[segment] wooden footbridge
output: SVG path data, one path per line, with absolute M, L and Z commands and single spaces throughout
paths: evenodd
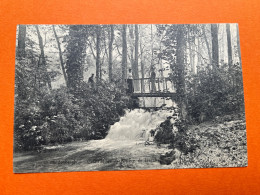
M 132 94 L 130 95 L 133 97 L 169 97 L 173 98 L 177 95 L 176 94 L 173 83 L 169 77 L 162 77 L 153 79 L 149 78 L 133 79 L 134 90 Z
M 176 100 L 176 94 L 174 86 L 170 78 L 160 77 L 161 78 L 150 79 L 152 78 L 134 79 L 133 78 L 133 83 L 134 89 L 132 93 L 130 93 L 130 95 L 134 101 L 136 106 L 137 104 L 139 108 L 152 109 L 170 108 L 174 105 L 172 100 Z

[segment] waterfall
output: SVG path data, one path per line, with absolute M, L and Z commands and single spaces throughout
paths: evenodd
M 141 137 L 147 138 L 149 136 L 149 132 L 151 129 L 155 129 L 161 123 L 169 116 L 173 114 L 173 110 L 165 110 L 151 111 L 149 112 L 142 109 L 135 109 L 130 111 L 128 109 L 124 116 L 120 118 L 120 121 L 116 123 L 112 126 L 111 127 L 107 136 L 106 139 L 117 140 L 136 140 L 140 138 Z

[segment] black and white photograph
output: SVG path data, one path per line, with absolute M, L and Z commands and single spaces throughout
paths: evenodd
M 141 24 L 49 25 L 18 25 L 16 35 L 14 131 L 13 154 L 13 173 L 95 171 L 131 170 L 201 168 L 247 167 L 248 163 L 244 96 L 239 34 L 239 25 L 234 23 L 212 24 Z

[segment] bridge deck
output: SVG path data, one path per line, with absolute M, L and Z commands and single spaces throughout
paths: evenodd
M 170 97 L 172 98 L 176 96 L 176 93 L 174 89 L 174 86 L 170 78 L 168 77 L 162 77 L 158 78 L 149 78 L 133 79 L 134 92 L 130 95 L 133 97 Z
M 176 97 L 176 93 L 166 92 L 164 93 L 132 93 L 131 96 L 134 97 Z

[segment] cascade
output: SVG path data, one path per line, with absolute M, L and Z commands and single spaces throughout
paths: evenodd
M 156 127 L 170 116 L 173 114 L 173 110 L 165 110 L 151 111 L 149 112 L 142 109 L 135 109 L 130 111 L 128 110 L 125 115 L 121 117 L 119 122 L 115 123 L 110 129 L 106 139 L 117 140 L 136 140 L 142 136 L 142 137 L 147 138 L 149 135 L 150 130 L 155 129 Z

